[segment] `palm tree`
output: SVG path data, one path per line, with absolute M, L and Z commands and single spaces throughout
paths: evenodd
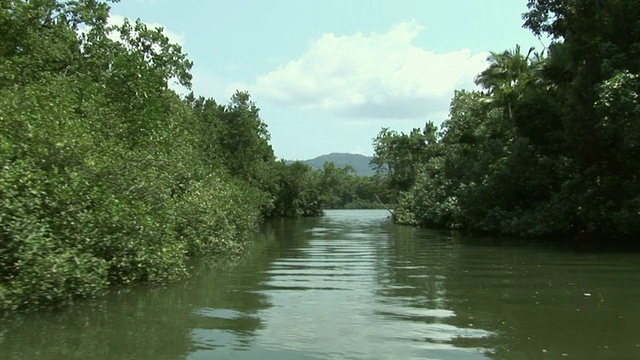
M 539 75 L 548 87 L 564 89 L 572 82 L 575 77 L 575 65 L 573 61 L 571 52 L 568 46 L 564 43 L 554 42 L 549 46 L 546 59 Z
M 529 60 L 535 48 L 531 47 L 525 57 L 522 55 L 520 46 L 516 44 L 515 51 L 507 50 L 501 53 L 492 52 L 487 59 L 490 63 L 488 68 L 479 74 L 475 79 L 475 83 L 487 90 L 492 99 L 500 105 L 506 107 L 510 120 L 513 120 L 512 104 L 521 97 L 529 82 L 533 79 L 534 70 L 541 61 L 541 55 L 535 54 L 536 61 Z

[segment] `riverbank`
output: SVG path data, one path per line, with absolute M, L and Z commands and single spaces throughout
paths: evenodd
M 318 192 L 310 185 L 316 179 L 308 167 L 277 162 L 270 144 L 268 130 L 248 92 L 237 91 L 225 105 L 208 98 L 177 94 L 168 86 L 174 82 L 190 90 L 192 64 L 179 46 L 171 43 L 160 29 L 151 29 L 139 21 L 126 21 L 117 27 L 107 23 L 109 6 L 103 1 L 14 1 L 0 9 L 3 26 L 0 85 L 0 313 L 62 307 L 79 299 L 96 297 L 110 287 L 144 283 L 166 283 L 187 276 L 187 262 L 192 258 L 231 257 L 243 253 L 250 233 L 265 217 L 315 215 L 321 212 Z

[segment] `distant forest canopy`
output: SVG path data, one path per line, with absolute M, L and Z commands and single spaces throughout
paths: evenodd
M 490 54 L 488 67 L 475 78 L 482 91 L 457 91 L 451 102 L 449 118 L 439 128 L 428 122 L 424 128 L 404 134 L 384 128 L 374 141 L 374 163 L 387 165 L 390 173 L 385 179 L 385 187 L 397 205 L 395 216 L 397 222 L 429 227 L 472 230 L 529 237 L 554 235 L 588 237 L 604 242 L 613 238 L 630 239 L 640 235 L 640 80 L 640 2 L 636 0 L 588 1 L 555 0 L 529 0 L 527 13 L 523 14 L 524 26 L 538 36 L 544 34 L 552 38 L 554 43 L 539 51 L 519 47 Z

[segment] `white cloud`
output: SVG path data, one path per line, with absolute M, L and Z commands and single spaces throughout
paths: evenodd
M 416 46 L 412 43 L 423 29 L 416 21 L 398 23 L 386 33 L 365 35 L 361 33 L 345 36 L 337 36 L 331 33 L 322 36 L 311 44 L 307 52 L 272 71 L 257 78 L 253 91 L 280 105 L 308 109 L 320 109 L 342 117 L 369 118 L 421 118 L 446 111 L 455 89 L 474 87 L 473 78 L 486 67 L 487 53 L 472 54 L 468 49 L 439 54 Z

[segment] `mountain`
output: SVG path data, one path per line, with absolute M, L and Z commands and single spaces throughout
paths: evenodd
M 356 175 L 361 176 L 371 176 L 375 174 L 375 171 L 369 165 L 373 157 L 358 154 L 342 153 L 330 153 L 332 154 L 322 155 L 312 159 L 301 161 L 315 169 L 323 169 L 325 162 L 333 162 L 337 168 L 342 168 L 347 165 L 352 166 L 355 170 Z

